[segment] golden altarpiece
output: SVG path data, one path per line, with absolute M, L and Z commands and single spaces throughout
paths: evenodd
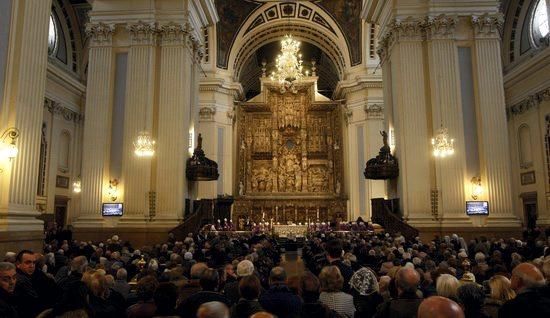
M 281 92 L 281 88 L 262 77 L 262 93 L 248 102 L 242 102 L 237 104 L 237 133 L 238 139 L 237 152 L 238 153 L 236 187 L 238 191 L 232 218 L 241 222 L 244 218 L 254 222 L 264 221 L 283 224 L 313 222 L 331 222 L 345 220 L 347 199 L 344 195 L 343 181 L 342 127 L 339 103 L 328 99 L 316 92 L 316 78 L 313 77 L 295 85 L 295 91 Z

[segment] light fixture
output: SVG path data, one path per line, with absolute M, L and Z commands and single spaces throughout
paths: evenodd
M 109 181 L 108 195 L 113 202 L 117 200 L 118 196 L 118 186 L 119 182 L 117 179 L 113 179 Z
M 18 155 L 18 149 L 15 143 L 20 134 L 18 128 L 10 127 L 5 130 L 0 137 L 1 142 L 0 149 L 0 154 L 2 158 L 8 158 L 10 161 Z M 6 140 L 9 138 L 11 140 Z
M 435 137 L 431 139 L 431 143 L 433 147 L 433 155 L 436 157 L 443 158 L 454 154 L 454 139 L 450 138 L 447 128 L 443 128 L 443 125 L 437 132 Z
M 477 200 L 482 194 L 483 192 L 483 188 L 481 184 L 481 178 L 478 176 L 474 176 L 471 180 L 471 196 L 473 200 Z
M 77 178 L 73 183 L 73 192 L 76 193 L 81 193 L 81 182 L 80 178 Z
M 134 142 L 134 148 L 135 148 L 134 152 L 136 156 L 141 157 L 152 157 L 155 153 L 155 142 L 147 131 L 144 130 L 139 133 Z
M 297 91 L 293 84 L 295 81 L 299 81 L 303 76 L 302 55 L 299 51 L 301 43 L 293 39 L 291 34 L 287 34 L 281 42 L 281 54 L 278 55 L 276 59 L 276 70 L 271 73 L 271 80 L 273 81 L 277 80 L 281 86 L 281 93 L 285 93 L 287 90 L 291 90 L 295 94 Z

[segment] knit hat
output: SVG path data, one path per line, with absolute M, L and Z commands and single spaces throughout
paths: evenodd
M 239 277 L 243 277 L 252 275 L 254 271 L 254 265 L 251 261 L 247 260 L 242 260 L 237 266 L 237 270 L 236 272 Z
M 379 286 L 376 275 L 371 269 L 366 267 L 362 267 L 354 273 L 349 282 L 350 286 L 355 290 L 362 296 L 367 296 L 379 291 Z

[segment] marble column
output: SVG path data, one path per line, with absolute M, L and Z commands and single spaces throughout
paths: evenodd
M 136 156 L 134 152 L 134 142 L 140 131 L 147 131 L 154 140 L 153 118 L 155 83 L 157 29 L 155 23 L 141 22 L 127 25 L 127 29 L 130 39 L 130 46 L 128 54 L 128 67 L 127 71 L 124 119 L 122 177 L 121 181 L 124 194 L 125 212 L 119 225 L 130 226 L 143 226 L 149 218 L 149 191 L 151 191 L 151 163 L 153 158 Z
M 460 89 L 460 79 L 457 48 L 455 42 L 455 28 L 459 18 L 452 16 L 440 15 L 436 17 L 428 17 L 425 27 L 427 35 L 428 58 L 432 122 L 432 130 L 434 136 L 441 127 L 447 128 L 449 134 L 455 141 L 455 154 L 445 158 L 430 157 L 435 164 L 437 187 L 440 198 L 439 205 L 438 218 L 453 225 L 458 225 L 457 222 L 471 223 L 464 213 L 465 191 L 465 178 L 466 152 L 464 138 L 464 128 Z
M 488 219 L 488 225 L 513 226 L 520 223 L 514 214 L 512 200 L 510 156 L 506 118 L 500 43 L 498 27 L 502 22 L 499 15 L 485 14 L 481 16 L 473 16 L 471 21 L 474 29 L 474 51 L 476 63 L 474 74 L 477 78 L 476 84 L 479 128 L 482 133 L 480 137 L 480 155 L 482 163 L 482 181 L 486 186 L 487 195 L 491 210 Z
M 158 126 L 157 170 L 156 175 L 157 203 L 156 221 L 166 223 L 177 223 L 183 216 L 187 191 L 187 181 L 185 177 L 185 166 L 187 158 L 189 158 L 188 145 L 190 113 L 190 75 L 192 60 L 192 52 L 190 51 L 186 26 L 174 23 L 170 23 L 161 26 L 161 49 L 159 105 L 158 115 L 159 121 L 164 124 Z
M 80 216 L 74 224 L 77 227 L 95 227 L 103 225 L 103 219 L 101 215 L 101 206 L 104 196 L 103 189 L 108 186 L 109 178 L 109 167 L 112 111 L 114 78 L 114 56 L 112 44 L 112 39 L 115 28 L 114 24 L 94 23 L 87 26 L 86 31 L 90 37 L 90 43 L 86 102 L 85 119 L 83 137 L 81 211 Z
M 423 45 L 422 21 L 413 19 L 396 20 L 381 44 L 382 48 L 381 55 L 385 63 L 390 62 L 391 82 L 391 95 L 396 146 L 395 153 L 400 165 L 400 173 L 397 183 L 397 189 L 398 195 L 401 199 L 401 207 L 405 219 L 424 223 L 431 218 L 431 206 L 430 202 L 431 184 L 430 179 L 431 172 L 430 165 L 431 159 L 429 145 L 429 138 L 425 78 L 425 69 Z
M 2 102 L 2 128 L 0 134 L 5 134 L 5 129 L 13 127 L 19 131 L 19 136 L 16 140 L 16 145 L 19 151 L 17 157 L 9 161 L 1 162 L 0 173 L 1 182 L 0 189 L 0 217 L 1 229 L 8 232 L 25 231 L 28 241 L 33 240 L 35 234 L 41 239 L 43 222 L 34 218 L 40 214 L 36 210 L 35 203 L 38 176 L 42 120 L 46 78 L 47 60 L 47 44 L 49 16 L 51 9 L 51 1 L 34 1 L 32 5 L 27 5 L 20 1 L 11 3 L 13 7 L 11 21 L 12 32 L 8 43 L 1 43 L 8 47 L 7 70 L 5 74 L 5 89 Z M 6 238 L 8 242 L 13 244 L 20 239 L 17 233 L 11 233 Z M 0 244 L 5 241 L 4 235 L 0 235 Z M 7 137 L 4 141 L 9 142 L 11 138 Z M 17 35 L 13 39 L 11 35 Z

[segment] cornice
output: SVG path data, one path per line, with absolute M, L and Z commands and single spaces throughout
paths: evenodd
M 236 100 L 241 100 L 244 96 L 242 87 L 240 83 L 235 83 L 229 84 L 224 81 L 220 79 L 215 79 L 205 80 L 203 79 L 199 84 L 199 91 L 208 92 L 212 92 L 221 93 L 227 95 L 231 95 Z
M 64 106 L 60 103 L 53 100 L 47 97 L 44 100 L 44 107 L 51 113 L 55 116 L 57 115 L 60 116 L 67 121 L 73 122 L 77 124 L 84 120 L 84 115 L 78 113 Z
M 353 81 L 339 81 L 335 89 L 333 96 L 337 99 L 343 99 L 347 98 L 347 95 L 355 92 L 360 91 L 365 89 L 376 88 L 382 89 L 383 87 L 382 80 L 374 80 L 361 77 Z
M 542 90 L 541 90 L 536 93 L 525 98 L 521 101 L 511 106 L 506 108 L 507 118 L 509 119 L 513 116 L 522 114 L 533 108 L 538 108 L 540 104 L 544 101 L 550 100 L 550 87 L 548 87 Z

